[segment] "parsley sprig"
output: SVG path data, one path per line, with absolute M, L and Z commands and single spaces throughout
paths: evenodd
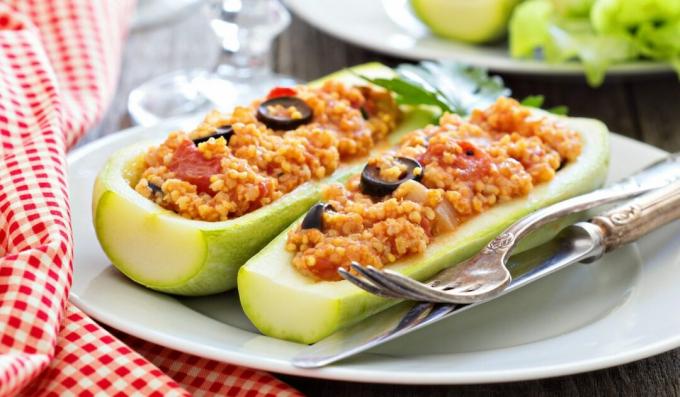
M 524 106 L 538 108 L 542 108 L 543 105 L 546 98 L 542 95 L 531 95 L 524 98 L 520 103 Z M 562 105 L 544 109 L 547 111 L 554 114 L 559 115 L 567 115 L 569 110 L 567 106 Z
M 501 96 L 510 96 L 510 91 L 499 76 L 490 75 L 486 70 L 480 68 L 467 66 L 451 62 L 423 62 L 417 65 L 409 64 L 402 64 L 395 69 L 396 76 L 389 78 L 375 78 L 359 75 L 363 80 L 386 89 L 394 93 L 397 103 L 408 105 L 428 105 L 440 109 L 439 117 L 445 112 L 454 113 L 463 116 L 469 115 L 474 108 L 479 108 L 488 106 Z M 521 103 L 526 106 L 541 107 L 544 101 L 544 96 L 537 95 L 525 98 Z M 554 114 L 566 114 L 568 109 L 563 106 L 546 109 Z
M 468 115 L 473 108 L 485 106 L 493 102 L 499 97 L 510 93 L 499 76 L 491 76 L 483 69 L 466 66 L 450 62 L 423 62 L 417 65 L 407 64 L 399 65 L 395 70 L 397 76 L 390 78 L 372 78 L 364 76 L 359 76 L 364 80 L 394 92 L 398 104 L 419 105 L 429 105 L 437 108 L 442 112 L 454 113 L 464 116 Z

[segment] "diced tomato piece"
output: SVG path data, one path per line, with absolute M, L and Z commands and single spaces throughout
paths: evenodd
M 338 266 L 334 264 L 329 260 L 324 258 L 316 258 L 315 257 L 316 261 L 315 265 L 306 267 L 308 271 L 313 274 L 317 277 L 322 280 L 331 281 L 337 281 L 343 279 L 337 272 Z
M 268 196 L 269 192 L 269 187 L 266 181 L 261 181 L 258 185 L 258 187 L 260 194 L 261 197 L 265 197 Z
M 290 96 L 295 96 L 297 93 L 295 89 L 288 87 L 274 87 L 269 93 L 267 97 L 267 99 L 271 99 L 279 97 Z
M 464 151 L 463 155 L 457 157 L 454 165 L 459 169 L 463 171 L 462 179 L 476 181 L 489 174 L 491 170 L 491 164 L 492 162 L 489 154 L 478 149 L 475 145 L 468 141 L 459 141 L 459 145 Z
M 464 153 L 456 157 L 451 166 L 461 171 L 460 178 L 467 181 L 471 181 L 481 180 L 481 178 L 488 175 L 491 171 L 492 160 L 488 153 L 480 150 L 471 142 L 466 140 L 457 140 L 457 143 Z M 451 149 L 450 145 L 441 143 L 430 144 L 424 154 L 418 157 L 419 162 L 425 166 L 441 160 L 443 154 Z
M 185 141 L 175 152 L 168 167 L 171 171 L 175 173 L 176 177 L 187 182 L 191 183 L 196 186 L 198 192 L 211 194 L 210 185 L 210 177 L 221 172 L 220 158 L 206 159 L 191 141 Z

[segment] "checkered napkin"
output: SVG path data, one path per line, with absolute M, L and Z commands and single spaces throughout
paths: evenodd
M 67 301 L 72 274 L 72 240 L 66 181 L 65 152 L 100 116 L 114 89 L 126 23 L 132 11 L 133 0 L 4 0 L 0 5 L 0 396 L 137 395 L 172 395 L 295 396 L 300 394 L 268 374 L 203 359 L 163 348 L 123 335 L 124 342 L 104 330 Z

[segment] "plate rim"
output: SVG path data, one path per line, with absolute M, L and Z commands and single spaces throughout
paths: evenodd
M 113 328 L 146 341 L 189 354 L 231 364 L 240 365 L 260 370 L 302 377 L 355 382 L 425 385 L 492 383 L 515 381 L 524 381 L 576 374 L 625 364 L 652 356 L 680 347 L 680 334 L 657 342 L 592 359 L 573 361 L 562 364 L 530 368 L 478 371 L 472 373 L 440 372 L 429 375 L 420 372 L 395 374 L 389 370 L 372 368 L 368 370 L 341 362 L 319 369 L 304 369 L 293 366 L 290 362 L 281 359 L 265 357 L 256 357 L 252 354 L 232 350 L 226 351 L 207 346 L 137 324 L 132 320 L 101 310 L 81 299 L 77 292 L 71 289 L 69 297 L 70 301 L 89 316 Z M 174 118 L 149 127 L 139 126 L 127 128 L 90 142 L 69 152 L 67 156 L 67 168 L 81 158 L 113 141 L 122 140 L 129 136 L 152 130 L 176 128 L 191 118 Z M 636 145 L 646 146 L 661 153 L 669 153 L 664 150 L 643 142 L 611 132 L 618 138 Z M 384 359 L 390 355 L 368 352 L 362 353 L 362 356 Z M 74 278 L 77 277 L 74 257 Z
M 331 36 L 359 47 L 375 51 L 387 55 L 413 60 L 454 60 L 474 66 L 483 67 L 494 71 L 515 74 L 557 75 L 574 76 L 581 76 L 584 72 L 583 66 L 579 63 L 550 63 L 531 60 L 520 60 L 509 57 L 498 57 L 496 61 L 491 63 L 478 60 L 472 57 L 464 56 L 458 58 L 439 53 L 435 51 L 419 50 L 415 47 L 409 49 L 413 51 L 402 50 L 392 46 L 380 44 L 385 40 L 378 40 L 370 42 L 362 41 L 359 37 L 355 37 L 350 30 L 344 30 L 320 23 L 316 20 L 313 13 L 304 7 L 304 3 L 311 0 L 284 0 L 287 7 L 296 15 L 314 27 Z M 607 70 L 607 76 L 627 76 L 672 73 L 672 67 L 666 63 L 654 61 L 637 61 L 611 65 Z M 446 40 L 434 38 L 446 44 Z M 460 45 L 469 46 L 464 43 L 454 43 Z M 380 10 L 384 10 L 381 0 Z M 478 49 L 483 48 L 478 46 L 470 46 Z M 384 15 L 389 21 L 389 16 Z

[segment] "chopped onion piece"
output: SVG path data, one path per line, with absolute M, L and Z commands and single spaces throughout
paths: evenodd
M 434 234 L 439 234 L 448 232 L 454 230 L 458 224 L 458 218 L 452 205 L 445 199 L 435 208 Z
M 400 190 L 404 190 L 407 192 L 404 197 L 406 199 L 417 203 L 422 204 L 427 200 L 428 194 L 428 190 L 425 186 L 420 183 L 413 180 L 410 180 L 405 182 L 400 186 Z

